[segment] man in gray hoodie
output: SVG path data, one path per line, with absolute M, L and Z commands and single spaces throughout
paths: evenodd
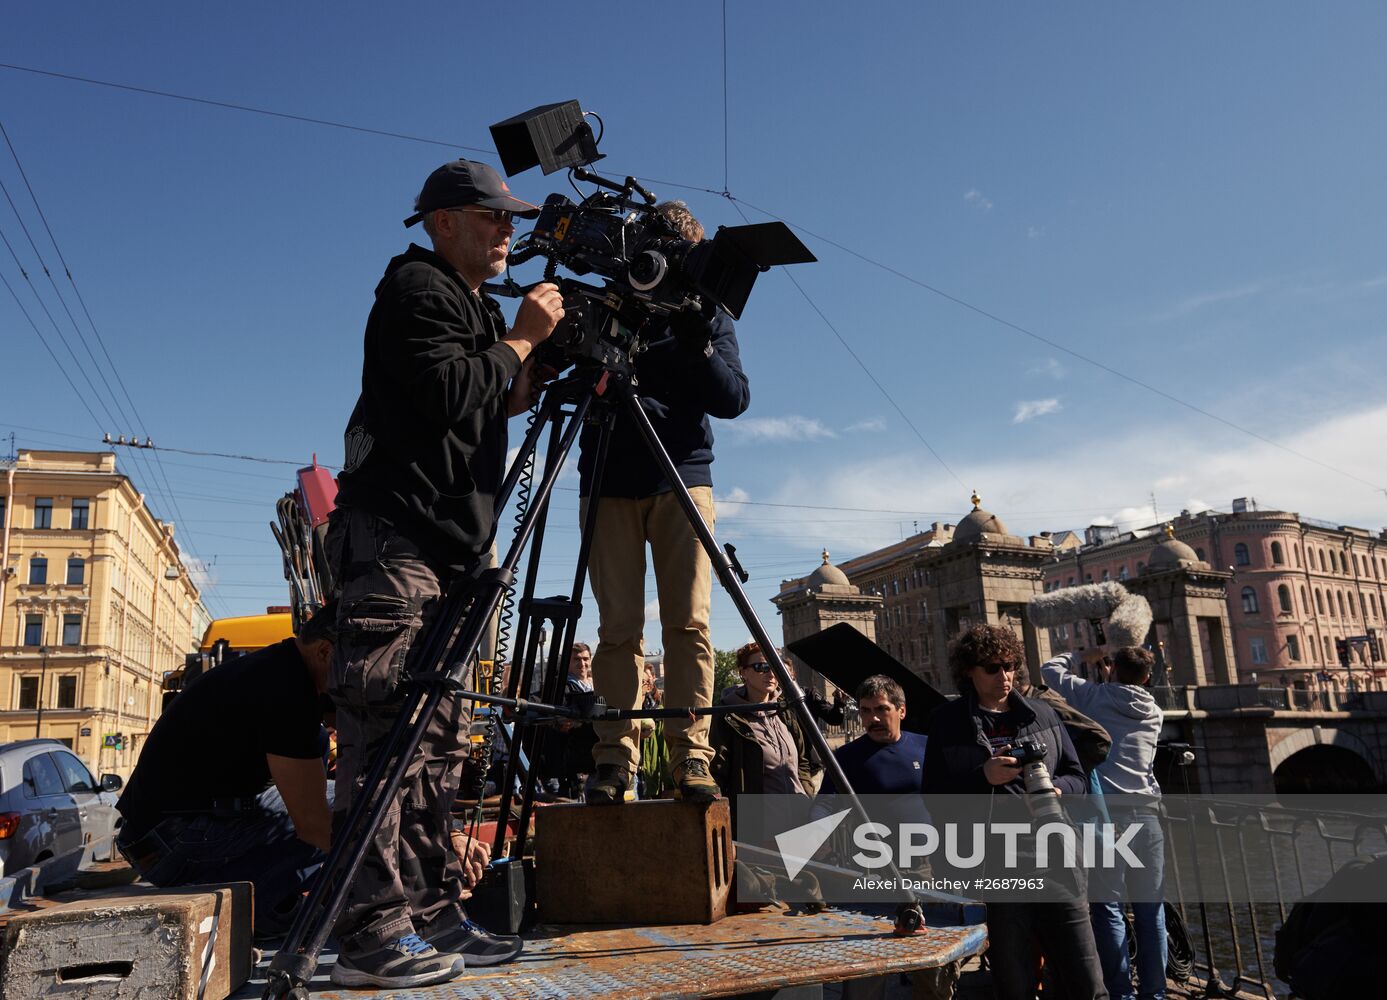
M 1091 905 L 1091 918 L 1108 991 L 1113 1000 L 1165 1000 L 1166 941 L 1163 905 L 1163 844 L 1159 818 L 1159 786 L 1154 775 L 1154 758 L 1164 716 L 1147 687 L 1155 657 L 1142 646 L 1125 646 L 1113 653 L 1107 683 L 1092 683 L 1071 672 L 1077 653 L 1065 653 L 1041 665 L 1045 682 L 1075 708 L 1107 729 L 1113 743 L 1107 759 L 1095 770 L 1104 794 L 1122 796 L 1122 804 L 1112 809 L 1114 822 L 1140 822 L 1143 833 L 1131 843 L 1147 867 L 1117 872 L 1106 898 Z M 1137 943 L 1137 970 L 1140 994 L 1133 991 L 1121 899 L 1132 900 Z M 1086 662 L 1102 661 L 1104 651 L 1100 648 L 1081 654 Z

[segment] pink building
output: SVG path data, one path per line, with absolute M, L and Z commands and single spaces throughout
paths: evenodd
M 1173 523 L 1174 537 L 1190 547 L 1199 561 L 1234 574 L 1228 585 L 1228 618 L 1239 681 L 1312 687 L 1321 682 L 1343 687 L 1351 674 L 1356 687 L 1373 689 L 1387 687 L 1387 662 L 1381 661 L 1380 650 L 1387 623 L 1387 529 L 1375 535 L 1363 529 L 1310 519 L 1291 512 L 1259 510 L 1254 501 L 1234 500 L 1232 512 L 1183 513 Z M 1043 573 L 1045 589 L 1140 576 L 1163 533 L 1160 525 L 1124 533 L 1097 525 L 1085 531 L 1085 545 L 1059 552 Z M 1340 666 L 1336 640 L 1351 640 L 1349 671 Z M 1072 646 L 1074 638 L 1051 636 L 1056 649 Z

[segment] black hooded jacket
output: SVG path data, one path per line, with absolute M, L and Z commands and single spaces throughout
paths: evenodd
M 977 713 L 976 695 L 970 690 L 959 698 L 941 706 L 931 715 L 923 771 L 923 790 L 927 793 L 965 794 L 990 792 L 994 788 L 983 774 L 983 766 L 993 754 Z M 1043 702 L 1024 698 L 1013 691 L 1008 697 L 1008 708 L 1016 715 L 1018 731 L 1014 741 L 1037 740 L 1047 746 L 1045 763 L 1055 786 L 1067 795 L 1085 794 L 1089 787 L 1072 742 L 1055 710 Z M 1025 792 L 1020 776 L 1009 783 L 994 787 L 1003 792 L 1019 795 Z
M 636 357 L 636 392 L 657 436 L 675 465 L 685 487 L 712 486 L 713 436 L 709 416 L 730 420 L 746 410 L 750 401 L 749 384 L 741 364 L 734 322 L 720 310 L 710 318 L 677 316 L 646 338 L 646 349 Z M 670 488 L 634 422 L 624 413 L 617 413 L 599 496 L 633 498 L 654 496 Z M 580 442 L 580 496 L 592 496 L 598 428 L 585 425 Z M 676 336 L 673 325 L 682 325 L 683 336 Z
M 391 261 L 379 285 L 365 331 L 361 394 L 349 420 L 345 436 L 345 466 L 339 478 L 339 504 L 363 508 L 387 521 L 441 564 L 467 566 L 489 547 L 494 529 L 493 500 L 502 479 L 507 443 L 506 388 L 521 366 L 516 352 L 497 341 L 505 334 L 505 322 L 495 300 L 471 291 L 456 270 L 435 252 L 414 245 Z

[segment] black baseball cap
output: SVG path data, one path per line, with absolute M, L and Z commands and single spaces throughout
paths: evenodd
M 538 207 L 512 196 L 504 180 L 495 169 L 481 162 L 459 159 L 439 167 L 429 175 L 415 203 L 415 214 L 404 220 L 403 224 L 408 228 L 421 221 L 427 214 L 436 210 L 474 205 L 508 211 L 522 218 L 536 218 L 540 212 Z

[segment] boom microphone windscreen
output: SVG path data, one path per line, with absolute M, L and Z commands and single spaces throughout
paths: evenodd
M 1142 644 L 1150 627 L 1152 615 L 1148 602 L 1142 597 L 1130 594 L 1119 582 L 1105 582 L 1061 589 L 1032 598 L 1028 605 L 1028 618 L 1036 627 L 1047 627 L 1079 621 L 1105 621 L 1108 645 L 1120 647 Z

